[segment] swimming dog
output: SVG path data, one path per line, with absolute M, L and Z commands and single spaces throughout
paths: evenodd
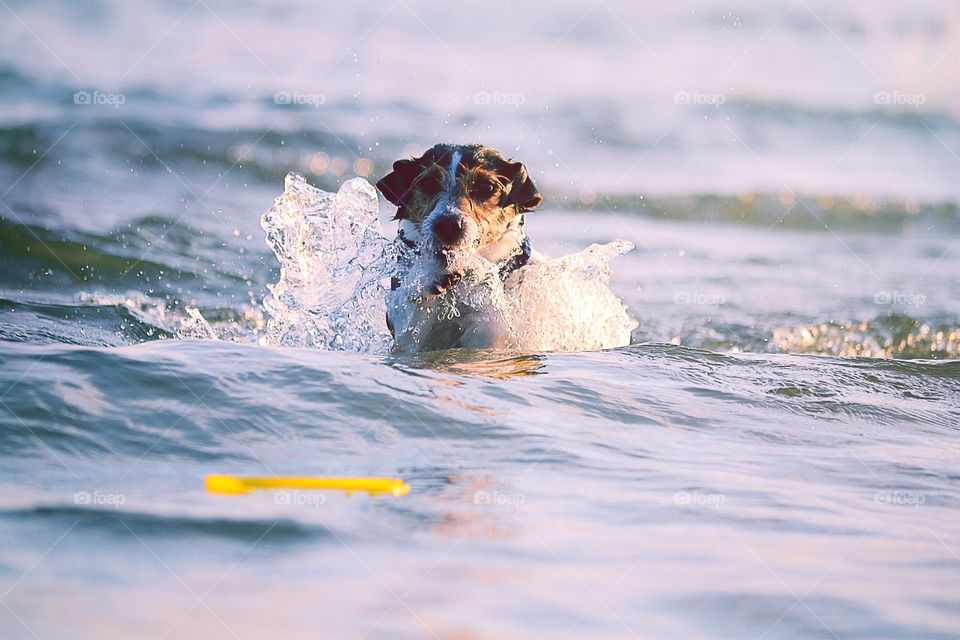
M 399 258 L 387 302 L 387 323 L 398 348 L 405 350 L 433 350 L 453 348 L 502 348 L 508 345 L 508 330 L 503 316 L 494 306 L 462 303 L 453 293 L 473 285 L 466 277 L 479 263 L 505 282 L 536 257 L 523 228 L 524 214 L 542 203 L 542 197 L 523 164 L 506 158 L 490 146 L 437 144 L 418 158 L 398 160 L 376 186 L 389 201 L 398 207 L 395 218 L 399 221 L 396 247 Z

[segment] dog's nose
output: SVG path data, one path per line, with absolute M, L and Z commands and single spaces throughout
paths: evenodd
M 444 215 L 437 218 L 433 225 L 433 231 L 435 236 L 442 244 L 449 245 L 456 243 L 463 235 L 464 231 L 459 217 L 454 215 Z

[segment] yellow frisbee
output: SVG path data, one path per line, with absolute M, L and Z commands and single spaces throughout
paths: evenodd
M 277 490 L 338 490 L 350 493 L 360 491 L 373 495 L 378 494 L 390 494 L 401 497 L 409 492 L 410 486 L 398 478 L 360 477 L 245 477 L 222 475 L 206 475 L 205 480 L 206 490 L 211 493 L 232 494 L 245 494 L 258 489 Z

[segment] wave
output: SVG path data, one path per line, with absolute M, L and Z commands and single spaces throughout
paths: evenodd
M 270 270 L 255 252 L 238 251 L 213 234 L 205 234 L 183 222 L 175 222 L 159 216 L 144 216 L 113 232 L 97 233 L 47 225 L 18 223 L 0 217 L 0 311 L 12 322 L 0 326 L 0 338 L 20 340 L 35 338 L 42 342 L 54 340 L 82 344 L 109 344 L 182 335 L 198 336 L 187 325 L 194 324 L 189 308 L 201 308 L 205 316 L 223 327 L 218 337 L 236 336 L 240 326 L 254 334 L 263 321 L 258 305 L 251 304 L 250 291 L 254 281 L 266 281 Z
M 803 322 L 793 324 L 762 317 L 752 324 L 687 319 L 680 329 L 653 322 L 644 323 L 633 335 L 633 343 L 639 344 L 662 341 L 715 352 L 728 353 L 788 353 L 853 358 L 946 360 L 960 358 L 960 325 L 951 319 L 919 318 L 903 314 L 886 314 L 867 319 L 858 319 Z
M 133 534 L 142 538 L 158 537 L 168 540 L 172 537 L 212 537 L 233 539 L 252 543 L 269 538 L 268 543 L 294 542 L 331 537 L 330 530 L 324 526 L 276 518 L 265 519 L 217 517 L 165 514 L 121 508 L 100 508 L 84 506 L 50 504 L 1 510 L 0 518 L 15 521 L 41 520 L 51 526 L 76 528 L 77 532 L 90 531 L 114 535 L 126 540 Z
M 617 359 L 623 356 L 640 360 L 666 378 L 684 384 L 685 391 L 715 400 L 765 407 L 771 410 L 847 422 L 868 421 L 874 424 L 911 424 L 930 425 L 955 430 L 957 414 L 949 405 L 957 397 L 956 380 L 960 378 L 960 361 L 902 361 L 865 357 L 835 356 L 831 354 L 762 353 L 723 354 L 681 346 L 658 344 L 643 344 L 625 348 L 605 357 Z
M 200 280 L 198 273 L 166 263 L 157 262 L 145 255 L 151 248 L 151 240 L 161 236 L 165 241 L 163 251 L 186 258 L 190 248 L 198 234 L 182 224 L 174 225 L 160 217 L 146 217 L 131 224 L 131 230 L 102 234 L 91 233 L 69 228 L 59 229 L 0 218 L 0 244 L 3 248 L 0 258 L 3 273 L 0 282 L 7 286 L 13 286 L 33 270 L 39 268 L 54 270 L 58 275 L 76 282 L 108 282 L 115 286 L 133 285 L 167 276 L 183 282 Z M 32 218 L 28 210 L 24 215 Z
M 668 196 L 651 196 L 647 194 L 591 194 L 587 203 L 577 194 L 569 193 L 554 195 L 550 207 L 560 210 L 607 211 L 625 215 L 635 214 L 654 219 L 703 222 L 712 221 L 735 225 L 763 226 L 814 231 L 844 230 L 889 233 L 915 232 L 960 233 L 960 203 L 950 202 L 932 203 L 865 196 L 815 195 L 797 195 L 790 192 L 764 192 L 748 191 L 737 195 L 703 194 Z
M 960 327 L 946 323 L 938 324 L 895 314 L 868 321 L 840 323 L 836 322 L 817 323 L 806 325 L 781 327 L 774 330 L 771 343 L 772 348 L 783 352 L 825 354 L 850 357 L 943 359 L 960 357 Z
M 740 97 L 726 101 L 723 106 L 733 111 L 739 116 L 748 116 L 762 122 L 766 121 L 812 129 L 819 127 L 847 127 L 853 124 L 864 123 L 889 126 L 907 133 L 927 132 L 931 130 L 942 132 L 954 131 L 960 123 L 960 115 L 948 107 L 938 104 L 906 105 L 902 106 L 882 104 L 885 92 L 877 92 L 861 104 L 841 105 L 833 103 L 815 104 L 758 98 Z
M 163 321 L 165 306 L 161 303 L 150 300 L 144 296 L 134 297 L 130 296 L 107 299 L 80 294 L 78 303 L 31 302 L 0 297 L 0 340 L 7 340 L 40 343 L 62 343 L 84 345 L 114 346 L 158 339 L 171 338 L 177 335 Z

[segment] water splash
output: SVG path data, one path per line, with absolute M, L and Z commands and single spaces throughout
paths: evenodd
M 167 306 L 161 301 L 150 297 L 140 291 L 132 291 L 122 294 L 110 293 L 95 291 L 80 291 L 75 297 L 76 303 L 95 307 L 117 307 L 125 309 L 130 315 L 162 336 L 168 333 L 177 334 L 177 325 L 171 321 L 171 313 Z
M 525 350 L 592 350 L 624 346 L 630 343 L 630 334 L 637 324 L 628 314 L 626 306 L 608 286 L 612 272 L 608 261 L 634 249 L 633 244 L 622 239 L 602 245 L 594 244 L 579 253 L 552 260 L 530 264 L 505 282 L 507 314 L 516 340 Z
M 305 346 L 325 349 L 382 352 L 388 350 L 391 340 L 385 324 L 384 277 L 389 277 L 391 244 L 383 235 L 378 218 L 377 192 L 365 179 L 358 178 L 345 182 L 336 194 L 323 191 L 309 185 L 301 174 L 289 173 L 285 180 L 285 190 L 261 219 L 267 243 L 280 261 L 280 280 L 269 287 L 270 291 L 263 304 L 269 316 L 266 333 L 259 341 L 263 344 L 282 346 Z
M 80 291 L 75 297 L 77 307 L 106 308 L 116 308 L 124 310 L 136 323 L 122 323 L 116 335 L 126 341 L 137 342 L 144 339 L 161 339 L 172 338 L 192 340 L 220 340 L 242 343 L 255 342 L 265 325 L 262 311 L 258 308 L 246 305 L 217 308 L 208 307 L 203 310 L 179 300 L 165 300 L 149 296 L 139 291 L 132 291 L 122 294 Z
M 386 297 L 390 277 L 395 275 L 403 249 L 384 237 L 378 219 L 377 191 L 363 178 L 350 179 L 334 194 L 311 187 L 299 173 L 288 174 L 284 192 L 261 219 L 268 243 L 280 262 L 280 277 L 263 303 L 269 318 L 261 344 L 384 353 L 394 344 L 386 325 Z M 586 350 L 627 345 L 636 323 L 628 316 L 626 307 L 608 287 L 611 271 L 607 261 L 634 248 L 630 242 L 618 241 L 603 245 L 594 245 L 581 252 L 555 260 L 534 261 L 501 282 L 496 265 L 476 256 L 469 259 L 464 277 L 455 288 L 431 302 L 434 320 L 450 320 L 468 312 L 481 313 L 492 322 L 502 322 L 508 330 L 507 348 L 522 350 Z M 430 348 L 420 342 L 419 327 L 411 328 L 412 351 Z M 402 302 L 412 305 L 421 303 L 416 299 Z

